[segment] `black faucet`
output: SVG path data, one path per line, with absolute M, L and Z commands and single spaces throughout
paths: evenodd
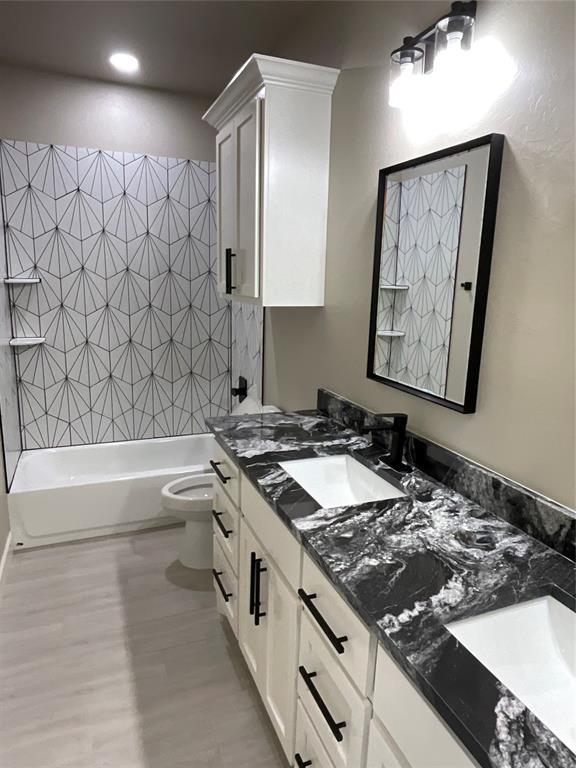
M 386 463 L 392 468 L 399 471 L 405 471 L 406 468 L 402 461 L 408 417 L 405 413 L 389 413 L 387 414 L 375 414 L 373 418 L 376 420 L 387 419 L 390 423 L 379 423 L 373 426 L 363 426 L 359 429 L 361 433 L 371 433 L 373 445 L 379 446 L 383 448 L 388 448 L 387 443 L 383 442 L 379 436 L 384 432 L 391 432 L 390 444 L 388 453 L 379 458 Z

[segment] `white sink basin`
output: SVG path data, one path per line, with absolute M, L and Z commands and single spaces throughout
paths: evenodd
M 365 502 L 404 497 L 405 492 L 395 487 L 350 456 L 346 455 L 333 456 L 280 462 L 280 466 L 292 477 L 324 508 L 329 508 L 359 504 Z
M 553 597 L 545 596 L 518 605 L 447 624 L 447 629 L 557 736 L 563 742 L 576 753 L 576 614 Z

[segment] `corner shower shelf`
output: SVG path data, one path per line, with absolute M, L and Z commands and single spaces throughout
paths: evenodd
M 401 291 L 408 290 L 410 286 L 399 284 L 400 285 L 388 284 L 380 284 L 380 289 L 382 290 Z
M 390 338 L 397 338 L 405 336 L 405 332 L 401 331 L 393 330 L 382 330 L 377 332 L 377 337 Z
M 39 284 L 42 280 L 39 278 L 4 278 L 3 280 L 4 284 L 9 285 L 24 285 Z
M 40 345 L 45 343 L 45 337 L 29 337 L 25 338 L 21 337 L 19 338 L 14 338 L 10 340 L 9 345 L 15 347 L 29 346 L 33 346 Z

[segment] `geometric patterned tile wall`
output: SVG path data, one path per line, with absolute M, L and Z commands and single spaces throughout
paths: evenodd
M 0 165 L 8 263 L 11 276 L 39 276 L 41 284 L 11 289 L 11 310 L 16 335 L 46 337 L 45 345 L 19 349 L 16 358 L 23 444 L 26 449 L 205 432 L 204 417 L 230 412 L 230 307 L 215 291 L 215 170 L 214 163 L 5 140 L 0 141 Z
M 233 387 L 238 385 L 238 376 L 243 375 L 247 379 L 249 395 L 259 402 L 262 402 L 262 357 L 263 319 L 264 309 L 258 305 L 240 302 L 232 302 L 232 334 L 231 367 Z
M 5 472 L 6 486 L 10 487 L 22 448 L 18 408 L 18 399 L 14 355 L 12 349 L 9 345 L 9 341 L 12 336 L 12 325 L 10 312 L 8 288 L 0 284 L 0 411 Z M 7 277 L 5 243 L 0 230 L 0 279 Z M 3 482 L 0 478 L 0 489 Z
M 399 182 L 388 182 L 386 189 L 380 280 L 380 285 L 408 285 L 408 290 L 401 291 L 379 290 L 377 329 L 404 332 L 402 337 L 376 337 L 375 373 L 441 396 L 445 396 L 447 381 L 454 296 L 466 166 L 463 165 Z

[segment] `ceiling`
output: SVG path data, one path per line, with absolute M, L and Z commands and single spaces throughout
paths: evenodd
M 85 77 L 126 82 L 152 87 L 193 93 L 209 97 L 218 93 L 248 56 L 254 52 L 273 54 L 280 39 L 307 22 L 318 3 L 293 1 L 253 2 L 216 0 L 197 2 L 150 1 L 46 2 L 0 2 L 0 62 Z M 140 59 L 141 69 L 137 76 L 129 78 L 115 74 L 108 62 L 109 55 L 118 49 L 132 52 Z

